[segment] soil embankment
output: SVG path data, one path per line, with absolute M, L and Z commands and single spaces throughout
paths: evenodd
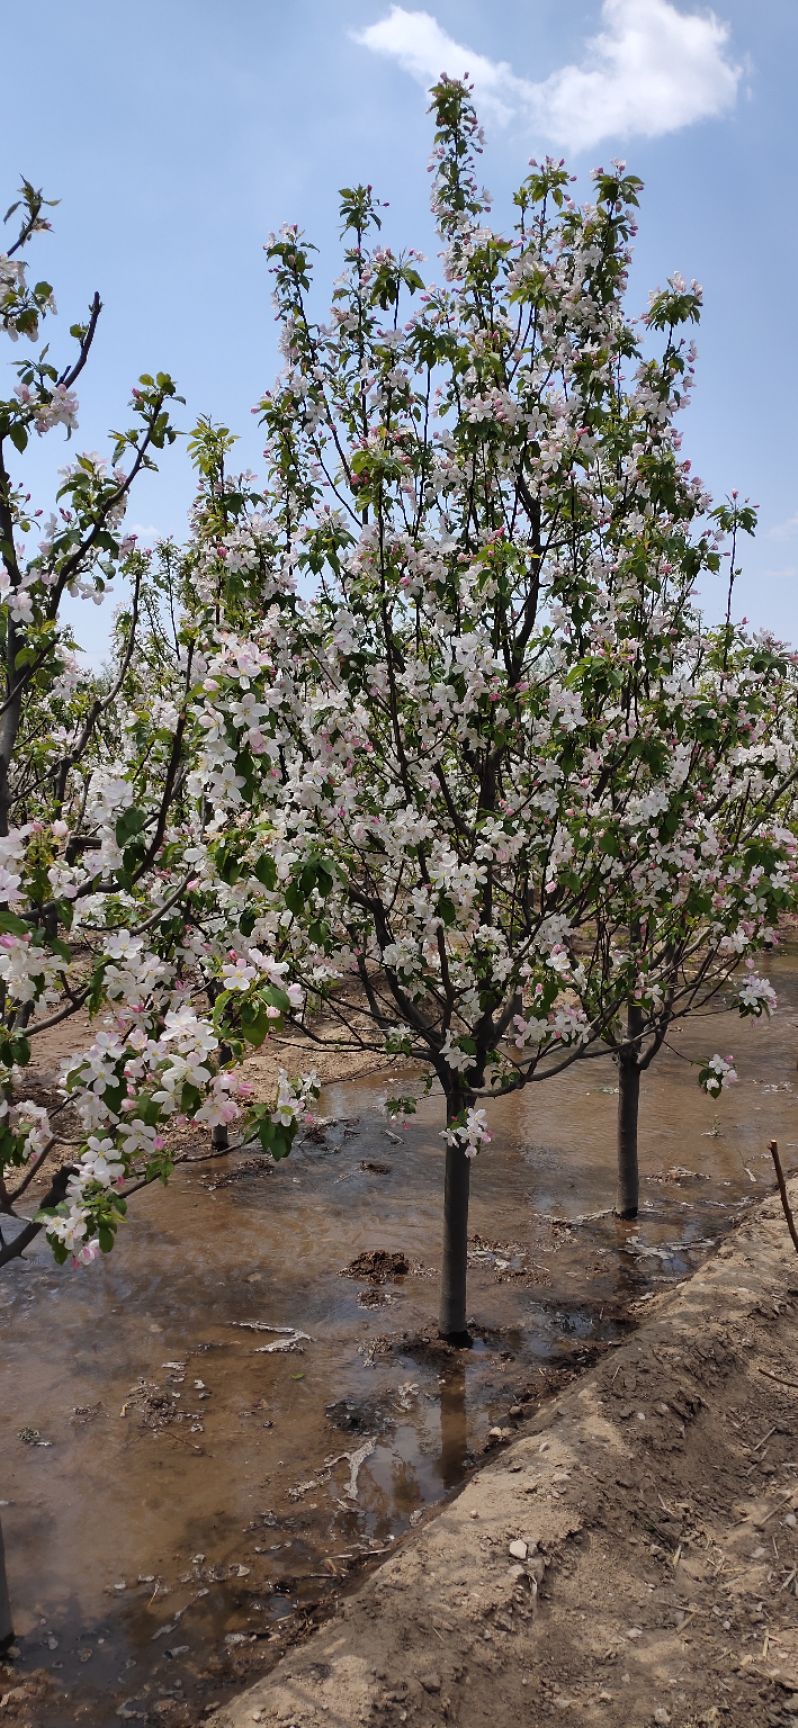
M 798 1266 L 777 1200 L 760 1205 L 688 1283 L 656 1299 L 636 1335 L 538 1415 L 525 1435 L 473 1478 L 453 1504 L 416 1534 L 302 1647 L 289 1654 L 270 1675 L 212 1718 L 213 1728 L 372 1728 L 546 1724 L 580 1728 L 773 1728 L 798 1721 Z

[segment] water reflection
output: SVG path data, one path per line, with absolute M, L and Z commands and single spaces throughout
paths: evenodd
M 441 1444 L 440 1461 L 441 1479 L 444 1490 L 449 1490 L 457 1486 L 462 1480 L 469 1457 L 468 1426 L 466 1391 L 466 1369 L 464 1361 L 454 1361 L 446 1370 L 442 1378 L 440 1398 L 440 1426 Z

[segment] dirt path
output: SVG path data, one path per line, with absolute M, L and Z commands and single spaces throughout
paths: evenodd
M 651 1303 L 651 1313 L 634 1337 L 540 1414 L 524 1436 L 474 1477 L 456 1501 L 411 1538 L 305 1646 L 291 1653 L 269 1677 L 211 1718 L 213 1728 L 395 1728 L 560 1725 L 573 1728 L 790 1728 L 798 1719 L 798 1267 L 778 1204 L 768 1200 L 688 1283 Z

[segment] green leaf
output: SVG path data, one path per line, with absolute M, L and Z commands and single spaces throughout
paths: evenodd
M 148 1126 L 154 1126 L 161 1120 L 161 1107 L 152 1098 L 142 1094 L 137 1100 L 136 1107 L 129 1120 L 137 1120 Z
M 0 932 L 20 936 L 30 935 L 30 925 L 8 909 L 0 908 Z
M 306 895 L 296 883 L 290 883 L 286 889 L 285 896 L 286 907 L 297 916 L 301 913 L 306 903 Z
M 276 866 L 272 857 L 267 854 L 262 854 L 256 863 L 254 873 L 257 880 L 269 890 L 274 889 L 277 879 Z
M 115 826 L 115 834 L 117 845 L 123 850 L 128 841 L 141 832 L 146 820 L 145 814 L 135 806 L 131 806 L 120 815 Z
M 271 1150 L 272 1159 L 279 1162 L 290 1154 L 293 1138 L 293 1126 L 289 1129 L 280 1124 L 273 1124 L 273 1131 L 274 1135 Z

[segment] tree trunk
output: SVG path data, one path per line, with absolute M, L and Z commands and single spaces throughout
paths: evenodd
M 636 1054 L 621 1052 L 618 1062 L 618 1175 L 616 1213 L 622 1219 L 634 1219 L 639 1212 L 638 1122 L 641 1073 Z
M 2 1527 L 0 1522 L 0 1653 L 2 1653 L 13 1640 L 13 1628 L 9 1593 L 6 1574 Z
M 470 1163 L 461 1143 L 447 1144 L 445 1172 L 443 1255 L 439 1329 L 442 1336 L 453 1343 L 466 1345 L 470 1342 L 466 1324 L 468 1215 L 470 1179 Z M 454 1123 L 468 1103 L 462 1093 L 447 1098 L 447 1125 Z
M 222 1123 L 214 1127 L 212 1131 L 212 1146 L 219 1151 L 226 1151 L 229 1146 L 229 1134 L 227 1126 Z M 224 1067 L 231 1060 L 232 1054 L 230 1047 L 220 1041 L 218 1052 L 218 1059 L 220 1067 Z M 211 997 L 212 1002 L 215 997 Z
M 212 1128 L 211 1138 L 213 1148 L 221 1152 L 226 1151 L 229 1146 L 229 1135 L 227 1127 L 223 1124 L 218 1124 Z M 220 986 L 217 980 L 209 980 L 207 987 L 208 998 L 212 1008 L 221 992 Z M 218 1058 L 219 1066 L 223 1067 L 230 1061 L 232 1053 L 229 1047 L 222 1041 L 218 1048 Z

